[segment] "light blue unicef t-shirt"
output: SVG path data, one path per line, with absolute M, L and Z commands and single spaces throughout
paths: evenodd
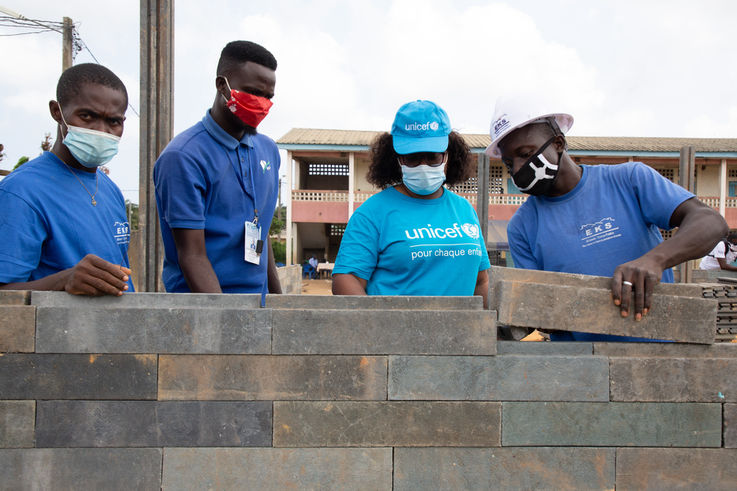
M 349 221 L 342 239 L 333 273 L 348 273 L 367 280 L 367 295 L 459 296 L 473 295 L 479 272 L 489 268 L 490 264 L 475 210 L 467 200 L 446 189 L 439 198 L 427 200 L 409 197 L 390 187 L 370 198 L 356 210 Z

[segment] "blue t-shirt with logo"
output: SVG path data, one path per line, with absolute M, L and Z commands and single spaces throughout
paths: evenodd
M 46 152 L 18 168 L 0 182 L 0 252 L 0 283 L 23 282 L 36 280 L 75 266 L 86 254 L 93 254 L 111 263 L 129 267 L 128 252 L 130 234 L 123 196 L 117 186 L 101 170 L 94 173 L 69 169 L 54 153 Z M 97 204 L 93 207 L 89 193 L 93 193 Z M 129 291 L 133 292 L 133 284 L 129 279 Z
M 565 195 L 556 197 L 530 196 L 510 220 L 508 227 L 508 239 L 515 266 L 520 268 L 611 277 L 617 266 L 640 257 L 663 241 L 658 228 L 670 230 L 670 219 L 677 206 L 695 195 L 663 177 L 655 170 L 638 161 L 615 165 L 581 165 L 584 173 L 574 189 Z M 663 272 L 662 282 L 673 282 L 673 271 L 669 268 Z M 591 340 L 591 336 L 573 336 L 578 340 Z
M 277 200 L 280 157 L 275 143 L 267 136 L 260 134 L 245 134 L 240 141 L 227 134 L 213 119 L 208 111 L 202 121 L 179 134 L 168 144 L 156 162 L 153 175 L 165 256 L 162 279 L 168 292 L 190 292 L 178 262 L 178 256 L 171 229 L 195 229 L 204 230 L 207 255 L 224 293 L 268 293 L 267 273 L 268 255 L 267 239 Z M 245 222 L 254 220 L 257 211 L 260 228 L 260 238 L 265 243 L 259 265 L 245 261 Z
M 467 200 L 446 189 L 439 198 L 427 200 L 409 197 L 390 187 L 371 197 L 353 213 L 343 236 L 333 273 L 350 273 L 367 281 L 366 292 L 370 295 L 460 296 L 473 295 L 478 273 L 491 267 L 475 210 Z

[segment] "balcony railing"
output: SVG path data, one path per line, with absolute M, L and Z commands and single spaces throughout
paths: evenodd
M 292 201 L 333 202 L 349 202 L 349 195 L 348 191 L 338 190 L 292 190 Z M 505 194 L 489 193 L 489 205 L 507 205 L 518 206 L 524 203 L 528 196 L 524 194 Z M 354 201 L 358 203 L 366 201 L 370 197 L 377 192 L 365 191 L 354 192 Z M 719 198 L 712 196 L 703 196 L 698 198 L 708 206 L 715 208 L 719 208 Z M 475 206 L 477 202 L 477 195 L 474 193 L 458 193 Z M 737 197 L 727 197 L 725 201 L 727 208 L 737 208 Z

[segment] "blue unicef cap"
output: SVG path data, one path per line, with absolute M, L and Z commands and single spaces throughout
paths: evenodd
M 398 111 L 395 117 L 391 132 L 393 139 L 393 147 L 397 154 L 401 155 L 420 152 L 446 152 L 448 145 L 448 136 L 451 130 L 449 118 L 444 110 L 433 102 L 425 100 L 417 100 L 403 105 Z

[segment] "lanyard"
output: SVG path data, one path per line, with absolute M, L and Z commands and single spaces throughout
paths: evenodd
M 241 161 L 240 154 L 243 150 L 240 141 L 235 150 L 235 164 L 231 159 L 231 157 L 226 148 L 226 154 L 234 170 L 239 183 L 244 193 L 244 195 L 252 197 L 253 201 L 254 216 L 253 223 L 258 225 L 258 215 L 256 189 L 253 174 L 253 166 L 250 165 L 250 161 L 252 156 L 247 145 L 246 146 L 246 158 Z M 244 165 L 249 176 L 251 185 L 251 191 L 249 194 L 243 179 L 243 173 Z

